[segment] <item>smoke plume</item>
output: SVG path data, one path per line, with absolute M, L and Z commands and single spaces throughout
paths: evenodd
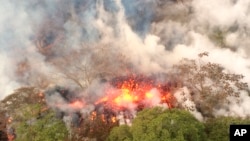
M 4 98 L 16 88 L 29 85 L 45 89 L 55 85 L 65 86 L 75 90 L 74 98 L 63 98 L 58 89 L 48 93 L 49 100 L 62 105 L 64 112 L 73 110 L 67 104 L 78 100 L 82 102 L 87 100 L 92 102 L 103 95 L 103 89 L 113 86 L 107 82 L 117 77 L 129 74 L 142 74 L 146 76 L 155 76 L 159 74 L 166 74 L 170 68 L 182 58 L 194 59 L 200 53 L 206 51 L 211 54 L 206 61 L 221 64 L 227 72 L 245 75 L 244 81 L 250 84 L 250 51 L 249 44 L 250 13 L 249 8 L 250 2 L 246 0 L 181 0 L 101 0 L 28 0 L 24 1 L 2 0 L 0 4 L 0 37 L 0 99 Z M 222 109 L 214 112 L 218 115 L 231 115 L 245 117 L 250 115 L 248 108 L 250 102 L 248 94 L 242 92 L 240 96 L 240 105 L 236 102 L 231 105 L 225 105 L 226 110 Z M 158 91 L 152 87 L 152 93 L 159 95 Z M 193 105 L 192 101 L 188 101 L 185 105 Z M 160 81 L 165 78 L 159 77 L 155 80 Z M 89 104 L 87 109 L 94 109 Z M 175 97 L 182 96 L 176 92 Z M 189 93 L 185 87 L 184 93 Z M 159 103 L 157 97 L 154 102 Z M 78 105 L 80 109 L 84 105 Z M 176 100 L 181 102 L 181 98 Z

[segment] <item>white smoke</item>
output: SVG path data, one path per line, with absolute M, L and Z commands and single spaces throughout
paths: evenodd
M 187 110 L 195 116 L 198 120 L 202 121 L 203 119 L 202 115 L 197 110 L 194 102 L 193 102 L 188 89 L 185 87 L 184 87 L 180 89 L 174 93 L 174 97 L 175 96 L 178 103 L 180 103 L 183 108 Z
M 205 60 L 220 64 L 230 73 L 244 74 L 244 80 L 250 85 L 250 52 L 249 43 L 250 13 L 248 8 L 250 4 L 249 0 L 212 0 L 208 1 L 202 0 L 189 0 L 181 2 L 174 2 L 170 0 L 163 1 L 155 0 L 139 1 L 131 4 L 130 9 L 126 6 L 128 1 L 123 0 L 111 1 L 98 0 L 68 1 L 36 1 L 29 0 L 25 2 L 5 1 L 0 1 L 0 13 L 2 13 L 0 20 L 0 34 L 2 38 L 0 40 L 0 94 L 0 99 L 6 97 L 12 90 L 25 85 L 35 85 L 39 78 L 42 82 L 56 84 L 72 85 L 72 77 L 70 83 L 64 74 L 67 69 L 67 76 L 74 74 L 80 79 L 85 79 L 78 82 L 89 87 L 83 94 L 94 89 L 98 96 L 102 94 L 95 89 L 100 86 L 94 80 L 110 75 L 125 75 L 125 70 L 118 65 L 127 67 L 133 71 L 148 75 L 156 73 L 167 73 L 169 68 L 183 58 L 190 58 L 195 59 L 198 54 L 205 51 L 209 52 L 209 57 Z M 215 111 L 218 115 L 224 112 L 235 113 L 235 108 L 242 108 L 242 112 L 233 115 L 245 116 L 250 114 L 244 110 L 245 104 L 250 102 L 248 94 L 242 93 L 240 99 L 242 104 L 235 103 L 231 105 L 224 105 L 229 109 L 225 111 L 222 109 Z M 27 60 L 30 67 L 25 71 L 23 76 L 16 75 L 17 64 L 23 60 Z M 76 73 L 76 62 L 86 70 L 91 70 L 88 74 L 90 78 L 85 77 L 85 72 Z M 125 64 L 121 64 L 119 58 L 124 56 Z M 179 97 L 181 93 L 177 92 L 175 97 L 181 102 Z M 104 57 L 94 60 L 95 55 Z M 193 104 L 190 99 L 187 104 Z M 90 80 L 85 83 L 86 78 Z M 96 53 L 100 50 L 101 54 Z M 198 114 L 197 118 L 201 119 Z M 97 66 L 93 68 L 93 64 Z M 58 68 L 58 61 L 60 65 Z
M 13 65 L 9 63 L 11 62 L 6 61 L 9 59 L 4 55 L 0 54 L 0 61 L 1 59 L 0 64 L 0 92 L 1 92 L 0 99 L 3 99 L 4 98 L 15 89 L 21 86 L 15 81 L 13 81 L 11 76 L 15 75 L 7 72 L 12 72 L 12 70 L 7 70 L 10 69 L 11 69 L 11 65 Z M 5 75 L 8 74 L 7 76 Z
M 234 98 L 229 98 L 231 103 L 229 104 L 231 105 L 225 105 L 225 107 L 220 109 L 216 111 L 215 110 L 215 115 L 218 116 L 235 116 L 239 117 L 246 118 L 250 116 L 249 110 L 250 98 L 248 94 L 244 92 L 243 91 L 240 95 L 240 98 L 238 100 Z

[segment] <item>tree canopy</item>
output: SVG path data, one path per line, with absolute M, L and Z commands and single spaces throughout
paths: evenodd
M 244 76 L 240 74 L 228 73 L 225 70 L 220 64 L 210 62 L 206 62 L 202 60 L 204 56 L 208 56 L 207 52 L 198 54 L 199 58 L 198 60 L 184 58 L 176 65 L 174 65 L 172 75 L 177 80 L 183 83 L 184 86 L 187 86 L 191 93 L 192 98 L 195 103 L 197 110 L 205 117 L 210 117 L 214 116 L 213 114 L 213 110 L 220 107 L 227 102 L 227 103 L 231 102 L 226 98 L 233 97 L 238 98 L 241 91 L 248 91 L 248 84 L 241 81 Z
M 230 117 L 220 117 L 216 118 L 213 118 L 206 121 L 205 124 L 206 129 L 205 129 L 207 136 L 207 141 L 228 141 L 229 139 L 229 129 L 231 124 L 250 124 L 250 119 L 245 119 Z
M 174 109 L 168 110 L 170 109 L 164 109 L 160 107 L 150 109 L 146 109 L 138 113 L 137 117 L 133 121 L 132 127 L 124 126 L 116 127 L 111 131 L 110 135 L 107 140 L 110 141 L 122 140 L 127 141 L 142 141 L 140 140 L 149 141 L 155 140 L 160 141 L 197 141 L 204 140 L 205 135 L 204 134 L 204 128 L 203 124 L 196 119 L 188 112 L 183 110 Z
M 62 120 L 56 119 L 54 115 L 54 112 L 50 110 L 43 112 L 42 109 L 41 105 L 37 104 L 33 104 L 35 105 L 27 105 L 19 108 L 20 112 L 16 114 L 14 118 L 15 120 L 16 121 L 12 124 L 16 132 L 16 141 L 63 141 L 67 136 L 68 132 L 66 127 Z

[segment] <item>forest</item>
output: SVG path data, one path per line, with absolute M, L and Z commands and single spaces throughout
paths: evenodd
M 249 109 L 250 101 L 250 51 L 249 47 L 250 15 L 249 9 L 250 1 L 243 0 L 135 0 L 29 0 L 24 1 L 2 0 L 0 4 L 0 127 L 0 141 L 148 141 L 229 141 L 229 127 L 233 124 L 250 124 L 250 113 Z

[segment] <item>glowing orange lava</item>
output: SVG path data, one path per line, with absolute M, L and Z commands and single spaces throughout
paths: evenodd
M 147 99 L 149 99 L 153 98 L 153 94 L 149 92 L 148 91 L 145 95 Z
M 84 107 L 84 103 L 78 100 L 74 101 L 68 105 L 70 105 L 70 107 L 72 107 L 74 109 L 80 109 Z
M 120 106 L 124 103 L 132 103 L 136 101 L 137 101 L 138 97 L 137 99 L 137 96 L 133 95 L 130 91 L 129 89 L 123 89 L 120 91 L 122 91 L 120 95 L 116 95 L 118 96 L 114 99 L 114 102 L 119 106 Z
M 141 105 L 144 105 L 144 107 L 150 107 L 155 106 L 156 102 L 158 102 L 158 104 L 165 103 L 170 107 L 172 107 L 173 96 L 162 88 L 164 86 L 161 84 L 156 84 L 155 85 L 153 81 L 141 81 L 133 78 L 123 81 L 119 81 L 116 85 L 117 88 L 111 88 L 106 90 L 105 95 L 105 96 L 96 101 L 95 104 L 104 104 L 108 107 L 115 109 L 128 108 L 132 106 L 133 107 L 137 107 Z
M 93 121 L 95 120 L 97 115 L 96 111 L 94 111 L 91 113 L 90 120 Z
M 114 123 L 117 121 L 117 120 L 115 116 L 112 116 L 111 120 L 113 124 Z

